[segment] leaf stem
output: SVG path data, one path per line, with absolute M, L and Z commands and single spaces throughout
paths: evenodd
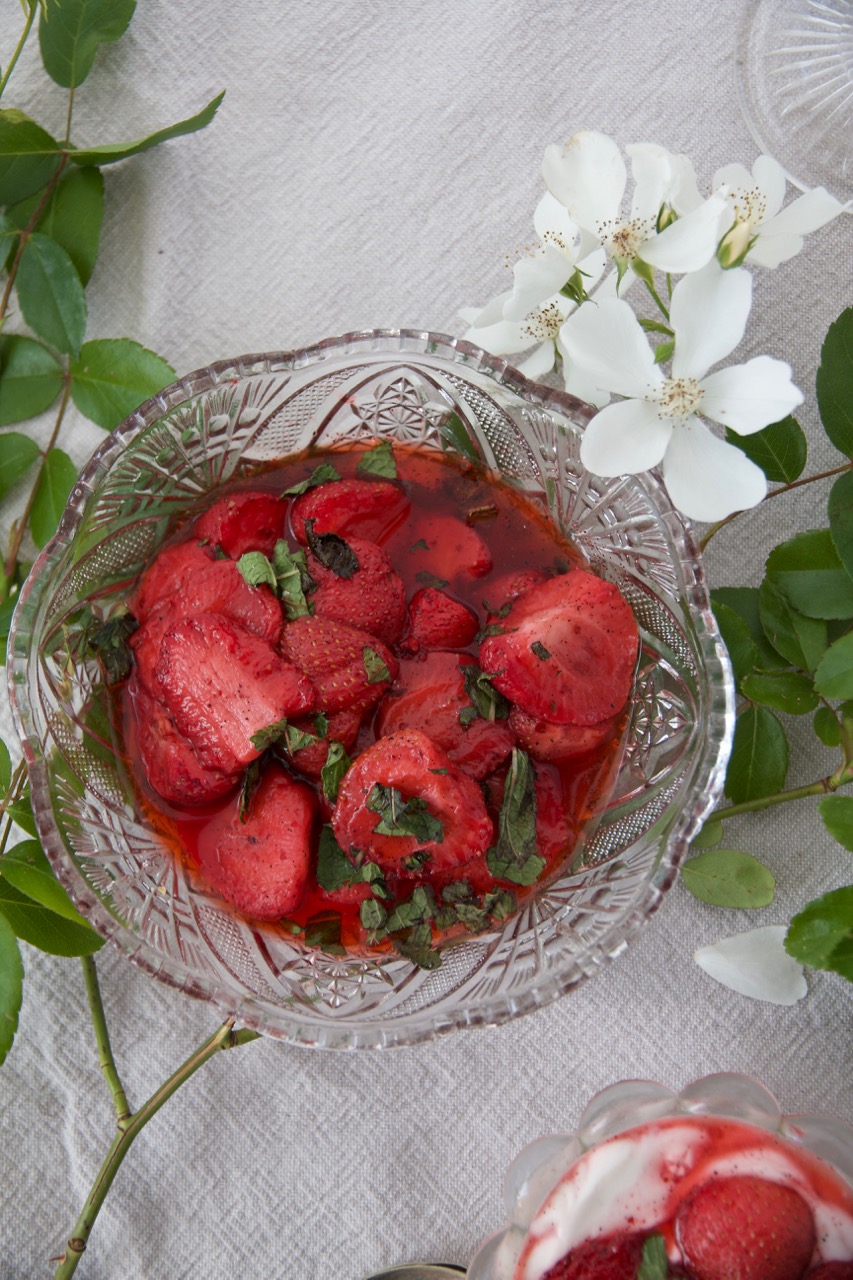
M 841 465 L 785 484 L 768 492 L 762 502 L 781 495 L 808 484 L 833 477 L 853 469 L 853 462 L 849 461 Z M 708 531 L 700 541 L 700 548 L 703 552 L 713 536 L 721 529 L 744 512 L 736 511 L 712 525 Z
M 821 796 L 833 793 L 842 786 L 853 781 L 853 767 L 846 760 L 836 773 L 813 783 L 783 791 L 749 801 L 745 801 L 714 812 L 713 817 L 722 821 L 747 813 L 757 812 L 782 803 L 814 796 Z
M 136 1136 L 171 1096 L 202 1066 L 219 1051 L 247 1043 L 257 1038 L 257 1033 L 246 1030 L 234 1031 L 233 1019 L 229 1019 L 194 1053 L 178 1068 L 137 1112 L 118 1122 L 118 1130 L 110 1146 L 67 1244 L 65 1252 L 60 1259 L 53 1280 L 66 1280 L 73 1275 L 86 1248 L 95 1221 L 123 1160 Z
M 16 568 L 19 551 L 35 500 L 36 495 L 48 455 L 56 443 L 70 396 L 71 388 L 71 375 L 66 371 L 64 375 L 64 389 L 51 436 L 42 454 L 41 461 L 24 510 L 20 518 L 15 525 L 4 569 L 5 576 L 11 580 Z
M 668 308 L 664 303 L 651 281 L 644 276 L 642 278 L 651 296 L 668 322 L 670 318 L 670 313 Z
M 1 98 L 13 70 L 23 50 L 31 30 L 38 7 L 38 0 L 30 0 L 29 10 L 26 22 L 19 40 L 0 82 L 0 98 Z
M 113 1098 L 118 1126 L 133 1116 L 114 1061 L 98 979 L 94 956 L 89 955 L 81 957 L 81 961 L 92 1022 L 95 1032 L 98 1051 L 99 1063 Z

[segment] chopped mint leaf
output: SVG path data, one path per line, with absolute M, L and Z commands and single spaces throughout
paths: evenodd
M 417 796 L 406 800 L 398 789 L 375 783 L 366 800 L 368 810 L 381 814 L 380 820 L 374 828 L 375 834 L 404 837 L 415 837 L 418 841 L 441 843 L 444 838 L 443 823 L 429 812 L 426 801 Z
M 402 865 L 404 869 L 411 871 L 418 871 L 422 869 L 431 858 L 430 850 L 422 849 L 414 851 L 410 856 L 402 860 Z
M 327 735 L 329 726 L 329 719 L 325 712 L 321 711 L 314 715 L 313 720 L 318 738 L 325 739 Z
M 476 638 L 477 644 L 481 643 L 483 639 L 491 638 L 492 636 L 505 634 L 506 629 L 499 624 L 489 624 L 480 631 Z
M 671 1274 L 669 1267 L 664 1238 L 660 1233 L 648 1237 L 644 1242 L 640 1264 L 637 1274 L 637 1280 L 669 1280 Z
M 434 917 L 436 909 L 436 903 L 432 889 L 428 886 L 419 886 L 414 890 L 410 899 L 397 903 L 388 918 L 387 927 L 388 932 L 392 933 L 408 929 L 425 922 Z
M 326 761 L 322 767 L 320 780 L 324 796 L 329 803 L 333 804 L 337 799 L 339 788 L 342 781 L 352 762 L 342 744 L 336 740 L 332 740 L 329 745 Z
M 305 552 L 302 548 L 292 551 L 285 540 L 279 539 L 274 549 L 272 565 L 277 587 L 287 619 L 291 621 L 297 618 L 313 614 L 313 604 L 307 600 L 307 594 L 317 586 L 308 570 Z
M 430 772 L 436 775 L 446 775 L 450 772 L 446 767 L 441 767 L 439 768 L 429 769 L 429 773 Z
M 111 685 L 121 682 L 129 676 L 133 666 L 133 658 L 128 642 L 129 637 L 138 629 L 139 623 L 129 612 L 100 624 L 87 635 L 87 642 L 90 649 L 94 651 L 104 667 L 107 683 Z
M 356 472 L 362 475 L 375 475 L 390 479 L 397 479 L 398 475 L 396 463 L 390 442 L 384 440 L 374 448 L 364 453 L 356 466 Z
M 305 521 L 305 530 L 308 546 L 319 562 L 337 576 L 348 580 L 352 578 L 359 568 L 359 562 L 355 553 L 342 537 L 334 533 L 314 534 L 315 519 L 311 518 Z
M 317 736 L 294 725 L 287 724 L 284 734 L 287 752 L 292 755 L 305 748 L 315 745 L 319 740 Z
M 340 480 L 340 476 L 336 469 L 330 463 L 323 463 L 316 468 L 308 478 L 283 491 L 281 497 L 292 496 L 298 496 L 317 486 L 333 481 Z
M 245 823 L 248 817 L 252 799 L 259 783 L 261 771 L 260 760 L 255 760 L 248 767 L 245 773 L 239 799 L 238 814 L 240 823 Z
M 267 584 L 273 591 L 277 591 L 277 580 L 273 566 L 268 558 L 260 551 L 249 551 L 240 556 L 237 562 L 237 568 L 247 585 L 257 587 Z
M 489 923 L 489 916 L 483 907 L 474 902 L 462 902 L 454 904 L 454 908 L 458 919 L 468 931 L 479 932 L 488 927 Z
M 318 846 L 316 878 L 319 886 L 327 892 L 334 892 L 354 882 L 358 876 L 358 870 L 338 843 L 331 826 L 327 824 L 321 829 Z
M 341 944 L 341 915 L 336 912 L 327 911 L 318 913 L 307 921 L 305 928 L 305 941 L 307 946 L 318 946 L 323 950 L 331 954 L 341 955 L 345 954 L 345 950 Z
M 429 546 L 425 539 L 421 538 L 413 544 L 409 551 L 413 552 L 419 550 L 429 550 Z
M 359 915 L 362 926 L 375 935 L 384 930 L 388 916 L 386 908 L 374 898 L 368 898 L 361 903 Z
M 364 646 L 363 651 L 363 662 L 368 684 L 377 684 L 391 679 L 391 674 L 386 664 L 379 654 L 369 646 Z
M 509 703 L 493 686 L 489 677 L 474 663 L 461 666 L 466 694 L 473 705 L 476 714 L 487 720 L 507 719 L 509 713 Z M 470 719 L 462 720 L 467 708 L 459 716 L 461 723 L 470 723 Z
M 424 570 L 418 572 L 415 576 L 417 581 L 427 587 L 432 587 L 441 590 L 448 586 L 448 580 L 441 579 L 428 571 Z
M 487 504 L 470 509 L 466 514 L 466 523 L 469 525 L 479 522 L 490 520 L 494 518 L 498 515 L 498 507 L 494 504 Z
M 378 864 L 371 862 L 365 862 L 360 869 L 359 881 L 369 884 L 373 893 L 379 897 L 387 899 L 389 894 L 382 869 Z
M 513 748 L 509 772 L 505 784 L 504 798 L 499 817 L 497 844 L 487 852 L 487 863 L 494 877 L 524 886 L 533 884 L 545 868 L 546 862 L 536 851 L 536 811 L 535 772 L 527 754 L 517 748 Z
M 482 603 L 484 608 L 490 615 L 501 619 L 506 618 L 512 607 L 512 601 L 505 602 L 502 606 L 498 607 L 491 606 L 487 600 L 483 598 Z
M 536 657 L 543 661 L 549 660 L 552 656 L 550 652 L 540 641 L 536 640 L 529 647 Z
M 515 895 L 509 890 L 502 889 L 486 893 L 483 898 L 483 906 L 490 916 L 497 920 L 505 920 L 516 910 L 517 902 Z
M 443 931 L 449 929 L 458 923 L 455 906 L 446 906 L 438 908 L 434 917 L 434 922 L 436 929 Z
M 441 896 L 443 902 L 450 904 L 461 902 L 469 902 L 474 900 L 474 893 L 469 881 L 464 879 L 449 884 L 442 889 Z
M 250 741 L 257 750 L 263 751 L 278 742 L 284 735 L 289 726 L 287 719 L 281 719 L 259 730 L 251 736 Z
M 478 718 L 478 713 L 476 707 L 472 706 L 463 707 L 459 712 L 457 717 L 460 724 L 466 729 L 474 720 Z
M 432 945 L 432 935 L 428 925 L 423 924 L 417 926 L 402 936 L 395 937 L 394 944 L 397 952 L 420 968 L 427 970 L 433 970 L 441 966 L 441 955 Z
M 221 545 L 217 544 L 214 550 L 214 560 L 227 560 L 231 558 Z
M 303 927 L 297 922 L 288 918 L 283 918 L 276 922 L 278 927 L 293 935 L 297 935 L 303 932 Z

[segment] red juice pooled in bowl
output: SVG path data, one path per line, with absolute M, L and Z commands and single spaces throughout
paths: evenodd
M 540 503 L 454 459 L 385 443 L 372 448 L 326 451 L 290 461 L 219 497 L 156 556 L 130 597 L 132 671 L 121 693 L 124 745 L 149 818 L 175 849 L 237 910 L 328 949 L 395 950 L 430 968 L 440 961 L 434 942 L 488 929 L 563 867 L 613 781 L 640 644 L 632 611 L 616 587 L 595 576 L 555 530 Z
M 686 1116 L 655 1121 L 620 1133 L 596 1145 L 572 1164 L 533 1216 L 511 1280 L 635 1280 L 640 1275 L 661 1280 L 671 1276 L 695 1280 L 853 1280 L 853 1189 L 831 1166 L 811 1153 L 759 1127 L 718 1117 Z

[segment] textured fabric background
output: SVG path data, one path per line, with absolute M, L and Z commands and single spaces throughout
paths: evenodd
M 197 110 L 222 87 L 228 95 L 212 127 L 107 171 L 107 212 L 101 256 L 90 290 L 89 337 L 128 335 L 166 355 L 181 375 L 221 356 L 300 345 L 360 326 L 414 326 L 460 333 L 457 307 L 484 302 L 507 284 L 504 258 L 530 242 L 543 147 L 582 126 L 606 130 L 623 142 L 650 140 L 691 154 L 702 179 L 731 159 L 751 163 L 756 151 L 738 111 L 734 61 L 742 0 L 660 0 L 653 5 L 603 0 L 431 0 L 214 3 L 210 0 L 140 0 L 128 37 L 102 51 L 74 106 L 76 143 L 132 139 Z M 636 944 L 609 970 L 546 1011 L 497 1029 L 457 1034 L 416 1049 L 334 1056 L 260 1041 L 209 1063 L 143 1132 L 117 1178 L 78 1274 L 88 1280 L 291 1280 L 354 1280 L 395 1261 L 429 1258 L 467 1261 L 481 1237 L 500 1226 L 502 1172 L 521 1146 L 541 1133 L 571 1128 L 590 1093 L 622 1077 L 652 1077 L 676 1087 L 706 1072 L 737 1069 L 761 1078 L 790 1110 L 823 1109 L 853 1115 L 853 989 L 830 975 L 810 974 L 808 998 L 789 1010 L 749 1001 L 711 982 L 690 959 L 695 946 L 756 924 L 782 922 L 811 897 L 850 880 L 851 857 L 820 835 L 812 812 L 791 807 L 740 824 L 730 836 L 773 863 L 781 882 L 777 902 L 757 917 L 705 908 L 678 886 Z M 0 1077 L 0 1278 L 26 1280 L 49 1276 L 111 1137 L 112 1107 L 97 1067 L 79 965 L 26 951 L 26 998 L 18 1038 Z M 801 418 L 814 440 L 811 466 L 827 465 L 811 397 L 821 336 L 850 297 L 850 218 L 814 236 L 795 263 L 756 278 L 755 313 L 739 357 L 766 352 L 789 359 L 809 399 Z M 218 1025 L 214 1012 L 147 979 L 109 950 L 98 958 L 114 1046 L 131 1100 L 138 1103 Z M 719 536 L 707 560 L 715 584 L 756 583 L 768 548 L 819 518 L 826 493 L 815 486 L 778 501 Z M 12 78 L 7 100 L 61 132 L 66 96 L 42 76 L 33 46 Z M 6 61 L 20 26 L 17 0 L 0 0 L 0 60 Z M 97 428 L 70 417 L 70 450 L 81 463 L 103 437 Z M 819 776 L 821 753 L 810 746 L 795 766 L 796 782 Z

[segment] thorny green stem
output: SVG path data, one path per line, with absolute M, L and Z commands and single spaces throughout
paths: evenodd
M 71 386 L 70 376 L 66 371 L 64 379 L 65 385 L 51 436 L 42 454 L 41 461 L 22 515 L 15 525 L 4 569 L 6 578 L 11 579 L 15 571 L 21 544 L 32 510 L 45 465 L 47 456 L 56 443 L 70 396 Z
M 846 760 L 834 774 L 810 784 L 735 804 L 715 811 L 713 817 L 722 821 L 747 813 L 756 812 L 791 801 L 816 796 L 824 796 L 833 793 L 841 787 L 853 781 L 853 765 Z
M 97 1042 L 99 1063 L 112 1096 L 119 1127 L 131 1117 L 132 1113 L 114 1061 L 98 979 L 94 957 L 90 955 L 80 958 L 84 976 L 91 1017 Z
M 234 1031 L 233 1019 L 229 1019 L 193 1054 L 164 1083 L 137 1112 L 118 1122 L 118 1130 L 110 1146 L 67 1244 L 65 1252 L 60 1259 L 53 1280 L 66 1280 L 73 1275 L 86 1248 L 96 1218 L 131 1144 L 142 1129 L 172 1095 L 202 1066 L 219 1051 L 232 1048 L 258 1038 L 256 1033 L 246 1030 Z
M 768 492 L 763 501 L 785 494 L 795 489 L 811 483 L 833 477 L 853 469 L 853 461 L 849 461 L 841 465 L 785 484 Z M 712 525 L 700 542 L 700 549 L 704 551 L 713 536 L 721 529 L 744 512 L 736 511 Z
M 33 24 L 38 7 L 37 0 L 30 0 L 30 5 L 25 25 L 17 45 L 0 82 L 0 96 L 1 98 L 13 70 L 25 45 Z

